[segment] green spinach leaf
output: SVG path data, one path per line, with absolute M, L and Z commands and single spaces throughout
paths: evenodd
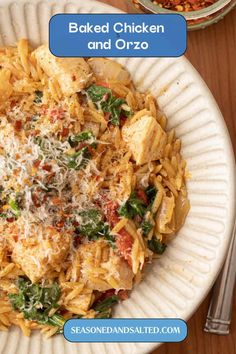
M 9 205 L 11 209 L 11 211 L 16 217 L 20 216 L 20 209 L 18 204 L 17 201 L 16 201 L 12 199 L 11 198 L 8 202 Z
M 94 135 L 91 131 L 84 131 L 77 135 L 71 136 L 70 136 L 68 140 L 70 145 L 73 147 L 75 147 L 79 144 L 77 143 L 86 142 L 87 142 L 91 144 L 93 146 L 94 142 L 95 144 L 96 139 Z
M 42 103 L 43 93 L 42 91 L 36 90 L 35 92 L 35 96 L 34 103 L 39 104 L 41 104 Z
M 148 198 L 150 204 L 152 204 L 155 198 L 157 191 L 155 187 L 156 186 L 149 185 L 146 189 L 146 191 L 145 192 Z
M 91 85 L 87 90 L 87 94 L 94 104 L 95 104 L 97 108 L 102 110 L 103 112 L 111 114 L 109 118 L 111 123 L 112 124 L 118 126 L 120 123 L 120 119 L 122 113 L 125 117 L 128 117 L 131 113 L 131 111 L 125 100 L 122 98 L 116 98 L 112 93 L 111 89 L 106 88 L 102 86 L 95 85 Z M 122 108 L 122 104 L 127 106 L 126 109 Z
M 167 245 L 163 243 L 155 237 L 152 238 L 152 239 L 148 241 L 148 248 L 152 251 L 157 254 L 163 254 L 163 253 L 165 250 L 167 246 Z
M 39 323 L 52 325 L 56 326 L 63 327 L 65 320 L 63 317 L 58 314 L 54 314 L 53 316 L 48 316 L 51 309 L 59 307 L 58 300 L 60 299 L 61 293 L 59 285 L 56 282 L 50 285 L 46 286 L 41 285 L 36 283 L 34 285 L 28 278 L 19 277 L 17 283 L 18 290 L 18 294 L 9 294 L 9 298 L 11 303 L 14 310 L 23 313 L 25 319 L 31 320 L 35 321 Z
M 78 228 L 77 227 L 77 232 L 83 236 L 87 237 L 90 240 L 96 240 L 101 237 L 102 237 L 107 240 L 111 247 L 115 248 L 115 239 L 113 235 L 111 235 L 109 231 L 110 231 L 108 223 L 104 222 L 103 219 L 102 215 L 99 210 L 95 209 L 90 209 L 79 213 L 79 214 L 82 220 Z
M 141 225 L 144 237 L 145 236 L 147 236 L 151 230 L 152 230 L 153 226 L 149 221 L 145 220 L 144 220 Z
M 124 99 L 120 98 L 114 98 L 112 95 L 111 98 L 107 101 L 101 102 L 101 107 L 104 112 L 109 113 L 110 113 L 110 121 L 112 125 L 118 126 L 120 123 L 120 118 L 122 111 L 122 107 L 121 109 L 122 104 L 126 103 L 126 101 Z
M 111 90 L 102 86 L 97 85 L 93 84 L 95 85 L 91 85 L 86 91 L 89 97 L 92 101 L 94 103 L 98 102 L 102 100 L 106 94 L 111 95 Z
M 126 202 L 126 203 L 121 206 L 118 211 L 119 215 L 126 217 L 130 219 L 134 218 L 137 215 L 141 216 L 139 217 L 144 217 L 146 211 L 146 207 L 143 201 L 137 197 L 135 192 L 132 192 L 130 197 Z
M 116 295 L 113 295 L 108 297 L 102 301 L 97 303 L 93 308 L 96 311 L 100 313 L 101 316 L 101 314 L 105 315 L 104 314 L 108 315 L 109 311 L 110 313 L 111 308 L 114 304 L 118 303 L 119 299 L 120 298 Z M 101 318 L 108 318 L 106 317 L 98 317 Z
M 68 156 L 68 167 L 72 169 L 78 170 L 82 168 L 86 167 L 86 166 L 88 162 L 91 157 L 91 154 L 87 146 L 85 147 L 84 147 L 77 152 L 72 155 Z

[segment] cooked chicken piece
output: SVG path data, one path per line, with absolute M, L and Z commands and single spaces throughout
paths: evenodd
M 36 235 L 18 239 L 13 246 L 12 260 L 19 265 L 32 282 L 36 282 L 44 277 L 50 271 L 54 270 L 59 272 L 63 261 L 66 257 L 70 248 L 71 236 L 67 233 L 59 233 L 55 228 L 48 226 L 42 226 L 40 232 Z
M 70 96 L 75 93 L 80 91 L 85 88 L 90 78 L 90 69 L 86 61 L 82 58 L 60 58 L 53 56 L 46 45 L 42 45 L 33 52 L 33 56 L 35 57 L 38 64 L 44 71 L 48 76 L 57 80 L 60 86 L 62 93 L 66 96 Z
M 111 247 L 106 242 L 102 240 L 97 241 L 91 242 L 84 244 L 80 245 L 78 250 L 78 254 L 75 260 L 78 266 L 78 260 L 80 265 L 80 272 L 78 276 L 82 281 L 86 281 L 88 287 L 94 290 L 105 291 L 112 288 L 117 289 L 132 289 L 132 282 L 134 274 L 126 261 L 122 258 L 115 254 Z M 76 266 L 74 263 L 74 267 Z
M 88 62 L 94 73 L 97 79 L 103 81 L 107 79 L 109 80 L 113 80 L 120 81 L 122 84 L 127 85 L 131 82 L 130 75 L 119 63 L 108 59 L 102 58 L 90 58 Z
M 166 141 L 166 134 L 156 120 L 151 116 L 146 115 L 136 120 L 133 124 L 128 122 L 123 126 L 122 131 L 122 136 L 124 140 L 127 144 L 129 148 L 132 153 L 137 165 L 141 165 L 157 159 L 161 158 L 162 156 Z
M 11 96 L 13 89 L 13 88 L 10 82 L 10 78 L 11 74 L 9 70 L 3 69 L 1 69 L 0 72 L 0 103 L 3 102 L 4 102 Z
M 132 282 L 134 274 L 133 273 L 130 266 L 128 264 L 124 259 L 116 255 L 115 256 L 113 252 L 112 253 L 108 261 L 101 264 L 102 268 L 107 270 L 108 274 L 106 278 L 108 278 L 113 277 L 117 283 L 117 286 L 114 286 L 115 289 L 132 289 Z

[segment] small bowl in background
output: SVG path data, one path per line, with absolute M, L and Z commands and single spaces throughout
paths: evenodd
M 180 14 L 184 16 L 187 21 L 188 27 L 189 30 L 193 30 L 202 29 L 221 20 L 229 11 L 233 9 L 236 4 L 236 0 L 219 0 L 211 5 L 206 7 L 199 10 L 191 11 L 175 11 L 164 8 L 155 3 L 150 0 L 128 0 L 132 2 L 136 10 L 140 12 L 159 14 L 164 14 L 162 13 L 171 14 Z

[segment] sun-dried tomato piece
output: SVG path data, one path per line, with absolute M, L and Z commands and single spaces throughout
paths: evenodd
M 140 188 L 140 189 L 137 190 L 136 193 L 140 200 L 141 199 L 144 203 L 146 206 L 148 203 L 148 198 L 145 192 L 145 191 Z
M 52 167 L 53 166 L 46 164 L 42 166 L 42 169 L 48 172 L 51 172 L 52 168 Z
M 22 128 L 22 121 L 20 120 L 16 120 L 14 124 L 14 127 L 16 131 L 20 131 Z

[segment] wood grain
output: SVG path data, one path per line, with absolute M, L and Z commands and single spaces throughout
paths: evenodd
M 220 22 L 205 29 L 188 33 L 188 48 L 186 54 L 187 57 L 200 74 L 210 89 L 218 104 L 226 122 L 236 154 L 236 8 Z M 203 330 L 210 299 L 210 294 L 201 305 L 194 315 L 188 322 L 188 337 L 184 342 L 173 344 L 174 343 L 164 344 L 152 353 L 155 354 L 236 354 L 236 296 L 234 297 L 233 314 L 233 318 L 230 335 L 224 336 L 219 336 L 206 333 Z M 128 12 L 133 12 L 132 6 L 125 0 L 101 0 L 104 2 Z

